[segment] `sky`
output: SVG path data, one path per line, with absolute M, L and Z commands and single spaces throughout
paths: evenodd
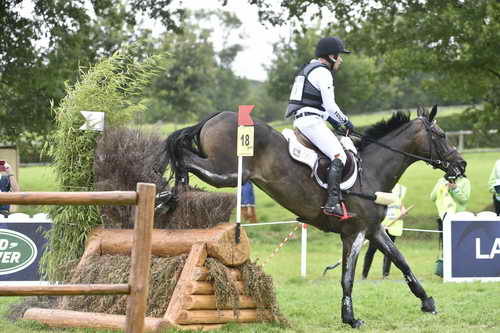
M 231 42 L 242 44 L 244 48 L 238 55 L 233 64 L 233 69 L 236 74 L 240 76 L 255 80 L 264 81 L 267 75 L 263 66 L 270 64 L 273 57 L 272 48 L 272 44 L 280 40 L 280 38 L 289 38 L 291 34 L 291 26 L 273 27 L 269 25 L 265 26 L 258 21 L 258 11 L 255 5 L 250 5 L 247 0 L 230 0 L 226 6 L 222 6 L 221 0 L 177 0 L 177 5 L 193 10 L 200 9 L 220 9 L 232 12 L 236 14 L 242 23 L 241 30 L 245 37 L 242 41 L 235 33 Z M 33 10 L 33 4 L 32 0 L 24 0 L 19 6 L 21 14 L 29 17 Z M 145 25 L 152 29 L 154 33 L 160 34 L 164 29 L 161 23 L 150 22 Z M 213 35 L 213 41 L 216 49 L 222 45 L 222 37 L 215 27 Z
M 266 79 L 267 76 L 263 66 L 270 64 L 273 57 L 272 48 L 272 44 L 278 41 L 283 37 L 288 39 L 292 27 L 288 26 L 279 27 L 265 26 L 259 22 L 257 6 L 248 4 L 248 0 L 230 0 L 226 6 L 222 6 L 220 0 L 181 0 L 183 5 L 191 10 L 202 9 L 220 9 L 232 12 L 237 15 L 242 23 L 242 30 L 246 37 L 242 40 L 236 39 L 232 42 L 238 42 L 243 45 L 244 50 L 238 54 L 233 65 L 233 70 L 237 75 L 251 79 L 262 81 Z M 214 44 L 216 48 L 221 44 L 221 36 L 217 34 L 217 30 L 214 28 Z

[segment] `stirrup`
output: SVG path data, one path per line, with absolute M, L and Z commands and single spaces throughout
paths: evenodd
M 341 221 L 349 219 L 355 216 L 350 214 L 349 214 L 346 207 L 344 202 L 342 201 L 340 204 L 342 208 L 342 215 L 334 214 L 330 214 L 326 212 L 325 207 L 321 207 L 323 208 L 323 213 L 326 215 L 338 217 Z

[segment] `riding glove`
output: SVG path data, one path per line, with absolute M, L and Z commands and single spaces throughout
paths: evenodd
M 341 126 L 340 122 L 339 122 L 335 120 L 331 117 L 328 117 L 327 121 L 329 122 L 331 126 L 335 129 L 339 128 Z
M 354 126 L 353 124 L 350 120 L 346 120 L 344 124 L 344 127 L 348 130 L 352 132 L 354 130 Z

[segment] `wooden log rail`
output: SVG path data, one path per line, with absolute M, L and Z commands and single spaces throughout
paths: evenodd
M 130 191 L 110 191 L 108 192 L 8 192 L 0 193 L 0 204 L 33 205 L 137 205 L 137 193 Z
M 156 256 L 174 256 L 189 252 L 195 243 L 205 243 L 208 256 L 218 259 L 225 265 L 230 266 L 235 266 L 243 264 L 250 256 L 250 242 L 245 232 L 240 233 L 240 243 L 235 243 L 235 227 L 234 223 L 221 224 L 209 229 L 172 230 L 154 229 L 152 236 L 152 254 Z M 99 228 L 94 230 L 88 239 L 86 247 L 89 253 L 93 252 L 102 255 L 110 254 L 117 255 L 129 255 L 131 251 L 133 242 L 133 234 L 131 230 L 121 229 L 105 229 Z
M 0 193 L 0 204 L 35 205 L 136 205 L 134 229 L 131 247 L 131 267 L 128 285 L 76 285 L 0 287 L 0 296 L 57 295 L 93 295 L 128 294 L 126 316 L 117 316 L 102 314 L 87 314 L 80 312 L 70 311 L 68 312 L 48 312 L 51 320 L 60 315 L 67 320 L 69 326 L 75 326 L 97 328 L 124 328 L 129 333 L 144 333 L 145 325 L 149 328 L 164 325 L 164 321 L 145 320 L 146 304 L 149 286 L 149 282 L 155 195 L 156 189 L 154 184 L 137 183 L 137 192 L 125 191 L 99 192 L 24 192 Z M 35 315 L 41 313 L 35 311 Z

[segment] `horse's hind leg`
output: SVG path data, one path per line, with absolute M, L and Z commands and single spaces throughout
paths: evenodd
M 235 156 L 231 157 L 214 159 L 210 157 L 207 158 L 201 157 L 189 151 L 185 150 L 184 155 L 184 163 L 186 166 L 188 171 L 191 172 L 205 182 L 216 187 L 236 187 L 238 177 L 237 168 L 237 160 Z M 243 171 L 243 184 L 248 179 L 249 175 L 248 169 L 244 168 Z
M 364 233 L 360 232 L 352 235 L 346 235 L 342 234 L 343 249 L 342 272 L 342 276 L 341 283 L 343 291 L 342 306 L 342 322 L 350 324 L 352 328 L 357 328 L 364 324 L 362 320 L 354 318 L 354 314 L 352 302 L 352 291 L 357 259 L 364 241 Z
M 413 294 L 421 300 L 421 311 L 427 312 L 435 314 L 436 310 L 433 298 L 428 296 L 420 283 L 413 273 L 401 252 L 396 247 L 384 230 L 382 228 L 373 235 L 371 241 L 387 256 L 389 256 L 390 260 L 401 270 L 409 287 Z

